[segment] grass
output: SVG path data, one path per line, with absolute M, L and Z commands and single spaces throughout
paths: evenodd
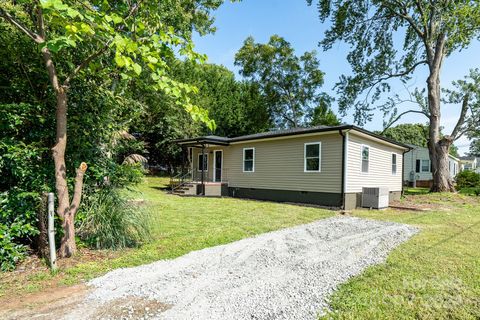
M 385 263 L 368 268 L 365 272 L 340 286 L 331 299 L 331 311 L 323 318 L 344 319 L 480 319 L 480 198 L 461 194 L 429 194 L 423 189 L 409 190 L 408 194 L 402 201 L 406 207 L 433 208 L 429 211 L 381 210 L 383 211 L 355 210 L 352 214 L 359 217 L 404 223 L 416 226 L 421 230 L 418 234 L 392 252 Z M 155 218 L 153 229 L 154 241 L 139 248 L 117 251 L 96 251 L 83 253 L 74 260 L 68 259 L 60 262 L 68 263 L 55 274 L 45 271 L 25 272 L 25 276 L 13 276 L 14 281 L 6 281 L 18 272 L 0 275 L 0 294 L 13 297 L 30 292 L 40 292 L 49 286 L 72 285 L 102 274 L 115 268 L 139 265 L 162 259 L 175 258 L 190 251 L 234 241 L 257 234 L 312 221 L 334 215 L 331 211 L 315 208 L 227 198 L 184 198 L 168 195 L 163 191 L 167 178 L 148 178 L 138 188 L 136 197 L 145 199 L 145 205 Z M 84 257 L 88 254 L 93 255 L 92 260 Z
M 135 266 L 152 262 L 161 259 L 175 258 L 191 251 L 227 243 L 258 234 L 309 222 L 334 215 L 332 211 L 311 207 L 227 198 L 211 198 L 181 197 L 170 195 L 165 192 L 167 178 L 147 177 L 134 193 L 135 198 L 142 198 L 145 202 L 144 206 L 152 215 L 152 229 L 153 241 L 138 248 L 128 249 L 115 252 L 105 250 L 97 251 L 81 251 L 77 257 L 58 261 L 61 265 L 59 272 L 53 274 L 43 265 L 27 265 L 22 271 L 0 274 L 0 298 L 30 292 L 40 291 L 48 287 L 73 285 L 103 274 L 117 268 Z
M 340 286 L 331 299 L 332 312 L 326 315 L 326 319 L 480 319 L 480 201 L 478 197 L 450 194 L 436 194 L 418 195 L 408 196 L 404 201 L 409 203 L 430 204 L 434 207 L 441 203 L 443 208 L 430 211 L 409 212 L 392 210 L 378 211 L 359 210 L 354 212 L 355 216 L 366 218 L 392 221 L 410 224 L 419 227 L 421 232 L 392 252 L 385 263 L 369 268 L 361 275 Z

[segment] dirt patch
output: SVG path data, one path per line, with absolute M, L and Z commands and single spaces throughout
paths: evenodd
M 116 299 L 102 306 L 99 311 L 97 311 L 91 315 L 91 319 L 142 319 L 151 319 L 160 313 L 172 307 L 155 300 L 149 300 L 136 297 L 124 298 Z
M 66 314 L 71 310 L 75 308 L 78 304 L 82 302 L 88 292 L 86 285 L 77 285 L 75 286 L 60 288 L 52 288 L 33 294 L 21 297 L 17 297 L 8 301 L 2 303 L 0 307 L 0 319 L 57 319 Z
M 33 293 L 51 288 L 57 288 L 61 291 L 65 286 L 64 280 L 66 275 L 65 271 L 79 265 L 90 262 L 111 260 L 126 252 L 126 250 L 122 251 L 98 250 L 92 250 L 84 248 L 80 248 L 74 257 L 66 259 L 61 259 L 57 260 L 58 272 L 52 276 L 49 268 L 44 260 L 33 254 L 29 256 L 17 266 L 16 270 L 11 272 L 0 273 L 0 309 L 12 299 L 27 298 Z
M 400 200 L 391 202 L 390 206 L 399 209 L 418 211 L 429 211 L 431 210 L 450 211 L 463 206 L 476 205 L 480 205 L 480 197 L 473 197 L 456 193 L 431 193 L 427 194 L 422 194 L 406 195 Z

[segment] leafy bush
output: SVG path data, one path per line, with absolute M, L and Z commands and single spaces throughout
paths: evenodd
M 78 229 L 78 234 L 81 239 L 86 242 L 88 246 L 99 249 L 120 249 L 126 247 L 137 246 L 150 239 L 150 217 L 147 211 L 141 209 L 131 203 L 116 188 L 108 187 L 91 193 L 84 200 L 77 218 Z
M 0 224 L 0 271 L 10 271 L 15 269 L 16 264 L 22 260 L 25 255 L 27 251 L 27 247 L 22 244 L 15 243 L 15 238 L 11 232 L 15 232 L 15 229 L 21 229 L 21 225 L 18 224 L 7 226 L 3 224 Z
M 466 187 L 468 188 L 463 188 L 458 191 L 462 194 L 471 195 L 480 196 L 480 187 L 472 188 L 470 188 Z
M 1 271 L 13 270 L 18 262 L 23 258 L 27 251 L 27 244 L 32 243 L 32 238 L 38 234 L 36 226 L 37 216 L 34 208 L 38 207 L 38 194 L 25 192 L 15 188 L 8 192 L 4 192 L 0 194 L 0 267 Z
M 461 171 L 457 176 L 456 178 L 457 184 L 458 189 L 471 188 L 480 188 L 480 174 L 477 173 L 473 171 L 467 170 L 463 171 Z

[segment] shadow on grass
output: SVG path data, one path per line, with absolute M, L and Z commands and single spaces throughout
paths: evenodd
M 151 189 L 153 189 L 161 191 L 169 191 L 172 189 L 168 186 L 150 186 Z
M 407 195 L 420 195 L 427 194 L 431 191 L 430 190 L 429 188 L 422 188 L 418 187 L 416 188 L 407 188 L 404 190 L 404 194 Z

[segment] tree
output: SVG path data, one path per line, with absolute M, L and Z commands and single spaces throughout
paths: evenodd
M 429 126 L 424 124 L 417 123 L 415 124 L 401 124 L 394 127 L 390 127 L 386 129 L 382 132 L 376 132 L 386 137 L 399 142 L 424 147 L 428 147 L 429 131 Z M 458 157 L 458 148 L 452 144 L 450 148 L 450 154 L 453 156 Z M 441 133 L 442 137 L 444 135 Z
M 330 49 L 336 41 L 344 41 L 352 48 L 347 58 L 352 67 L 353 76 L 341 76 L 337 87 L 340 94 L 339 109 L 344 113 L 352 107 L 355 109 L 355 121 L 361 124 L 370 119 L 376 102 L 380 99 L 383 93 L 390 90 L 390 79 L 398 79 L 404 83 L 422 66 L 426 66 L 428 73 L 426 81 L 426 101 L 413 100 L 414 104 L 420 102 L 420 108 L 399 113 L 396 118 L 408 113 L 417 113 L 429 118 L 429 151 L 433 169 L 433 185 L 430 191 L 454 191 L 448 172 L 448 152 L 453 142 L 465 133 L 467 119 L 474 114 L 470 111 L 473 105 L 469 94 L 463 95 L 463 101 L 457 100 L 461 105 L 460 118 L 451 133 L 442 137 L 440 133 L 441 119 L 441 93 L 440 76 L 443 64 L 446 58 L 456 51 L 467 48 L 473 39 L 478 39 L 480 34 L 480 1 L 449 0 L 433 1 L 421 0 L 341 1 L 320 0 L 316 2 L 321 22 L 331 19 L 332 25 L 320 43 L 325 50 Z M 382 111 L 397 113 L 397 105 L 387 104 L 379 107 Z M 399 38 L 403 40 L 402 52 L 397 51 L 396 46 Z M 308 4 L 312 4 L 314 0 L 307 0 Z
M 471 142 L 469 150 L 469 155 L 471 156 L 480 157 L 480 139 L 476 138 L 478 139 L 475 139 Z
M 143 114 L 133 125 L 132 132 L 138 133 L 140 138 L 147 142 L 149 155 L 149 164 L 168 165 L 171 169 L 183 163 L 181 149 L 177 144 L 170 142 L 174 139 L 213 134 L 231 137 L 265 131 L 272 127 L 272 123 L 268 106 L 257 85 L 244 81 L 237 81 L 231 71 L 222 66 L 211 64 L 199 64 L 188 61 L 177 60 L 171 64 L 169 75 L 177 81 L 193 85 L 198 89 L 198 93 L 191 96 L 191 102 L 208 111 L 210 117 L 216 124 L 215 132 L 200 123 L 192 123 L 191 118 L 170 98 L 160 92 L 147 92 L 142 88 L 136 87 L 137 91 L 133 95 L 135 100 L 143 105 Z
M 319 105 L 313 109 L 310 119 L 309 126 L 317 126 L 321 125 L 328 126 L 333 126 L 340 125 L 341 123 L 336 114 L 332 111 L 330 106 L 333 99 L 326 95 L 325 94 L 322 101 L 320 101 Z
M 10 24 L 12 32 L 21 32 L 38 46 L 55 98 L 56 141 L 52 149 L 55 171 L 55 184 L 58 202 L 57 212 L 61 219 L 64 232 L 59 251 L 60 257 L 69 257 L 76 252 L 74 219 L 81 201 L 83 180 L 87 165 L 83 161 L 77 168 L 74 182 L 73 197 L 69 197 L 66 156 L 67 142 L 67 109 L 69 92 L 77 77 L 91 74 L 106 76 L 113 68 L 118 68 L 118 73 L 121 79 L 131 79 L 148 70 L 153 81 L 152 90 L 162 90 L 176 97 L 196 118 L 212 124 L 208 119 L 208 115 L 190 102 L 188 95 L 194 88 L 177 82 L 168 77 L 166 59 L 175 55 L 175 52 L 193 59 L 203 58 L 194 52 L 191 37 L 193 28 L 202 33 L 210 31 L 212 21 L 208 14 L 209 10 L 214 9 L 220 5 L 222 1 L 195 0 L 185 1 L 173 0 L 159 4 L 157 1 L 83 1 L 37 0 L 25 2 L 3 1 L 0 10 L 0 17 Z M 107 62 L 115 60 L 116 66 Z
M 319 62 L 314 51 L 306 52 L 299 57 L 295 55 L 294 51 L 289 42 L 277 35 L 273 35 L 267 44 L 256 43 L 252 37 L 247 38 L 235 57 L 235 65 L 240 67 L 240 74 L 259 86 L 271 109 L 278 127 L 297 127 L 307 123 L 306 116 L 312 113 L 313 108 L 317 107 L 325 96 L 319 90 L 324 81 L 324 74 L 319 68 Z

